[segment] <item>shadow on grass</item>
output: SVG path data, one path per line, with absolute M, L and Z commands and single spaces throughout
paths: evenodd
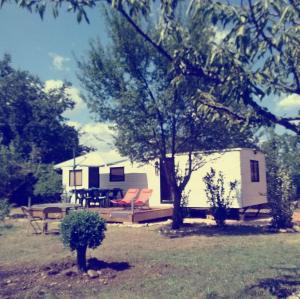
M 25 217 L 25 215 L 21 212 L 16 213 L 12 214 L 8 217 L 11 219 L 24 219 Z
M 9 231 L 15 227 L 11 224 L 4 223 L 0 223 L 0 236 L 4 233 Z
M 186 224 L 178 230 L 172 230 L 170 226 L 167 226 L 160 228 L 160 233 L 165 236 L 171 238 L 177 238 L 197 235 L 202 236 L 206 236 L 210 237 L 217 236 L 238 236 L 251 235 L 272 234 L 266 226 L 242 225 L 228 225 L 223 228 L 219 228 L 215 225 L 197 224 Z
M 96 270 L 109 269 L 117 271 L 122 271 L 127 270 L 131 268 L 130 264 L 126 262 L 110 262 L 110 263 L 103 261 L 99 260 L 96 258 L 90 258 L 88 261 L 88 268 L 91 269 Z
M 246 296 L 258 296 L 261 292 L 266 291 L 270 294 L 279 298 L 286 298 L 296 292 L 300 292 L 300 269 L 297 267 L 293 268 L 274 268 L 280 270 L 281 274 L 275 277 L 262 279 L 256 284 L 246 288 L 239 296 L 241 297 Z

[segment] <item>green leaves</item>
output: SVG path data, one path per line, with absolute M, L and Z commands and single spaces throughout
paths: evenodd
M 65 216 L 63 220 L 61 225 L 61 229 L 62 239 L 65 246 L 69 247 L 72 251 L 82 247 L 86 247 L 94 249 L 100 245 L 105 237 L 106 224 L 104 220 L 100 217 L 98 213 L 83 210 L 81 211 L 77 211 Z
M 205 190 L 208 204 L 210 205 L 210 209 L 213 216 L 218 226 L 222 227 L 225 225 L 225 221 L 228 216 L 229 211 L 232 200 L 233 195 L 231 194 L 237 189 L 237 181 L 228 182 L 228 189 L 225 185 L 225 179 L 224 175 L 220 170 L 217 175 L 215 169 L 211 168 L 209 173 L 207 173 L 203 180 L 205 184 L 206 189 Z

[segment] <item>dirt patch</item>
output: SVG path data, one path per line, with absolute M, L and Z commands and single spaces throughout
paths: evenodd
M 6 267 L 0 267 L 0 297 L 3 298 L 26 298 L 24 297 L 44 298 L 45 293 L 51 294 L 51 289 L 55 290 L 56 294 L 60 293 L 62 295 L 69 289 L 84 287 L 97 287 L 97 289 L 110 284 L 113 280 L 117 279 L 120 272 L 130 269 L 130 265 L 125 262 L 118 263 L 116 262 L 111 262 L 111 263 L 98 260 L 95 258 L 88 260 L 88 268 L 97 272 L 98 276 L 95 278 L 91 278 L 85 273 L 78 272 L 73 258 L 66 258 L 66 259 L 55 261 L 42 266 L 30 264 L 17 265 Z M 27 293 L 27 297 L 23 295 Z

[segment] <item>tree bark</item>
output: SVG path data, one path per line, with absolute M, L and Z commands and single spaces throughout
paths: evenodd
M 183 218 L 181 206 L 182 188 L 178 187 L 177 185 L 176 174 L 175 165 L 174 163 L 171 167 L 167 164 L 166 159 L 167 158 L 164 158 L 163 167 L 164 167 L 167 181 L 170 188 L 171 198 L 173 202 L 172 230 L 173 229 L 178 229 L 182 226 L 183 222 Z
M 182 192 L 179 191 L 177 185 L 174 191 L 172 189 L 173 204 L 172 229 L 178 229 L 182 226 L 183 222 L 183 218 L 181 204 L 181 196 Z
M 81 247 L 77 248 L 77 266 L 79 271 L 82 272 L 86 272 L 86 253 L 87 247 Z

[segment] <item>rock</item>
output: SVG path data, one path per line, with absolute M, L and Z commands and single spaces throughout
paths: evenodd
M 97 271 L 91 269 L 87 271 L 88 276 L 93 279 L 99 277 L 99 273 L 98 275 Z
M 12 280 L 8 280 L 7 279 L 6 284 L 11 284 L 12 282 Z
M 55 275 L 59 273 L 59 270 L 55 269 L 50 269 L 52 270 L 48 271 L 48 275 Z
M 287 233 L 287 229 L 279 229 L 278 232 L 281 233 Z
M 102 271 L 98 270 L 97 273 L 100 275 L 102 275 Z
M 78 273 L 77 269 L 67 269 L 63 271 L 62 270 L 61 274 L 69 277 L 73 277 L 78 275 Z
M 294 233 L 296 231 L 292 228 L 288 228 L 287 230 L 286 228 L 287 233 Z
M 50 283 L 50 286 L 53 286 L 57 285 L 57 282 L 54 282 Z
M 108 283 L 107 279 L 100 279 L 99 281 L 105 285 L 109 284 Z

